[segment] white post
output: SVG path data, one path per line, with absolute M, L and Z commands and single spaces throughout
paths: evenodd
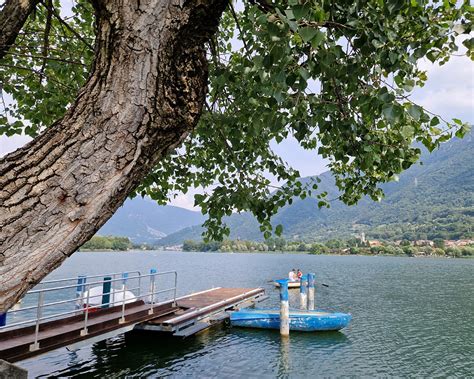
M 87 291 L 86 304 L 84 312 L 84 328 L 80 331 L 80 335 L 82 336 L 86 336 L 88 333 L 88 326 L 87 328 L 88 320 L 88 316 L 90 309 L 90 303 L 89 305 L 90 299 L 90 288 L 87 284 L 85 288 Z
M 85 285 L 87 278 L 86 276 L 80 275 L 79 275 L 77 280 L 76 295 L 76 303 L 75 305 L 76 309 L 83 311 L 84 305 L 84 299 Z
M 315 274 L 313 273 L 309 273 L 308 276 L 308 310 L 314 310 L 315 308 Z
M 148 312 L 149 315 L 153 314 L 153 310 L 155 297 L 155 275 L 157 271 L 156 269 L 151 269 L 150 272 L 150 308 Z
M 279 280 L 280 286 L 280 332 L 281 336 L 285 336 L 285 337 L 289 336 L 290 325 L 289 312 L 289 307 L 288 284 L 288 280 Z
M 305 276 L 302 276 L 300 280 L 300 309 L 305 310 L 307 309 L 307 284 L 308 282 L 306 274 Z
M 125 309 L 126 291 L 126 284 L 128 277 L 128 273 L 122 273 L 122 291 L 123 295 L 122 304 L 122 315 L 120 320 L 119 321 L 120 325 L 121 324 L 125 323 Z
M 38 340 L 39 338 L 39 331 L 40 321 L 42 317 L 42 309 L 44 302 L 44 292 L 40 292 L 38 296 L 37 315 L 35 329 L 35 336 L 34 343 L 29 346 L 29 350 L 31 351 L 35 351 L 39 349 L 39 344 Z

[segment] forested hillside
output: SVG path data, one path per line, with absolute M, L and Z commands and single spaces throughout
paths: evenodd
M 349 207 L 337 200 L 333 200 L 329 209 L 318 209 L 316 199 L 295 200 L 291 206 L 286 206 L 273 219 L 273 224 L 283 224 L 285 238 L 309 241 L 317 241 L 335 238 L 347 238 L 363 232 L 370 238 L 379 239 L 432 239 L 436 238 L 451 239 L 472 238 L 474 234 L 474 136 L 472 132 L 461 140 L 455 139 L 443 145 L 431 154 L 424 152 L 420 163 L 412 167 L 400 176 L 399 181 L 388 183 L 382 186 L 386 196 L 379 204 L 369 199 L 362 199 L 357 206 Z M 231 228 L 231 238 L 258 240 L 263 238 L 255 220 L 248 214 L 230 216 L 226 221 Z M 178 244 L 187 239 L 199 239 L 203 228 L 197 226 L 182 230 L 163 239 L 160 244 Z M 326 191 L 328 200 L 337 199 L 338 193 L 330 173 L 325 173 L 320 176 L 319 192 Z

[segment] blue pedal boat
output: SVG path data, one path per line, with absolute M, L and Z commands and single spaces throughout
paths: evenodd
M 291 281 L 284 279 L 278 279 L 273 282 L 275 286 L 275 287 L 279 288 L 281 284 L 279 284 L 283 281 L 287 281 L 288 285 L 288 289 L 293 289 L 302 287 L 301 286 L 301 281 L 299 280 L 295 281 Z
M 337 331 L 347 326 L 352 318 L 352 314 L 339 313 L 335 313 L 317 310 L 290 310 L 290 330 L 295 331 L 304 331 L 308 332 L 321 331 Z M 270 329 L 280 329 L 280 311 L 277 309 L 243 309 L 231 313 L 230 317 L 231 325 L 239 327 L 257 328 Z
M 274 280 L 274 284 L 277 288 L 281 287 L 281 283 L 284 282 L 288 283 L 288 289 L 293 289 L 298 288 L 298 290 L 301 286 L 302 282 L 304 282 L 308 280 L 308 276 L 307 275 L 303 275 L 301 278 L 293 281 L 288 279 L 278 279 Z

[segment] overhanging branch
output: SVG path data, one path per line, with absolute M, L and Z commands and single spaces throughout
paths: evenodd
M 0 13 L 0 59 L 2 59 L 11 46 L 15 41 L 26 20 L 37 4 L 40 0 L 6 0 L 5 4 Z

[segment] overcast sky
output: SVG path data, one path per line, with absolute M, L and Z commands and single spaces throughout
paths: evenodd
M 446 64 L 442 66 L 432 64 L 428 61 L 421 63 L 421 67 L 428 71 L 428 81 L 425 87 L 416 89 L 412 98 L 415 102 L 430 111 L 440 115 L 446 119 L 457 118 L 474 125 L 474 64 L 466 57 L 455 56 Z M 303 150 L 294 139 L 289 139 L 274 147 L 274 150 L 279 154 L 291 165 L 300 171 L 301 175 L 305 176 L 316 175 L 326 171 L 326 161 L 315 152 Z M 26 136 L 16 136 L 12 137 L 0 136 L 0 157 L 27 143 L 31 139 Z M 180 195 L 171 204 L 192 209 L 193 203 L 192 194 Z

